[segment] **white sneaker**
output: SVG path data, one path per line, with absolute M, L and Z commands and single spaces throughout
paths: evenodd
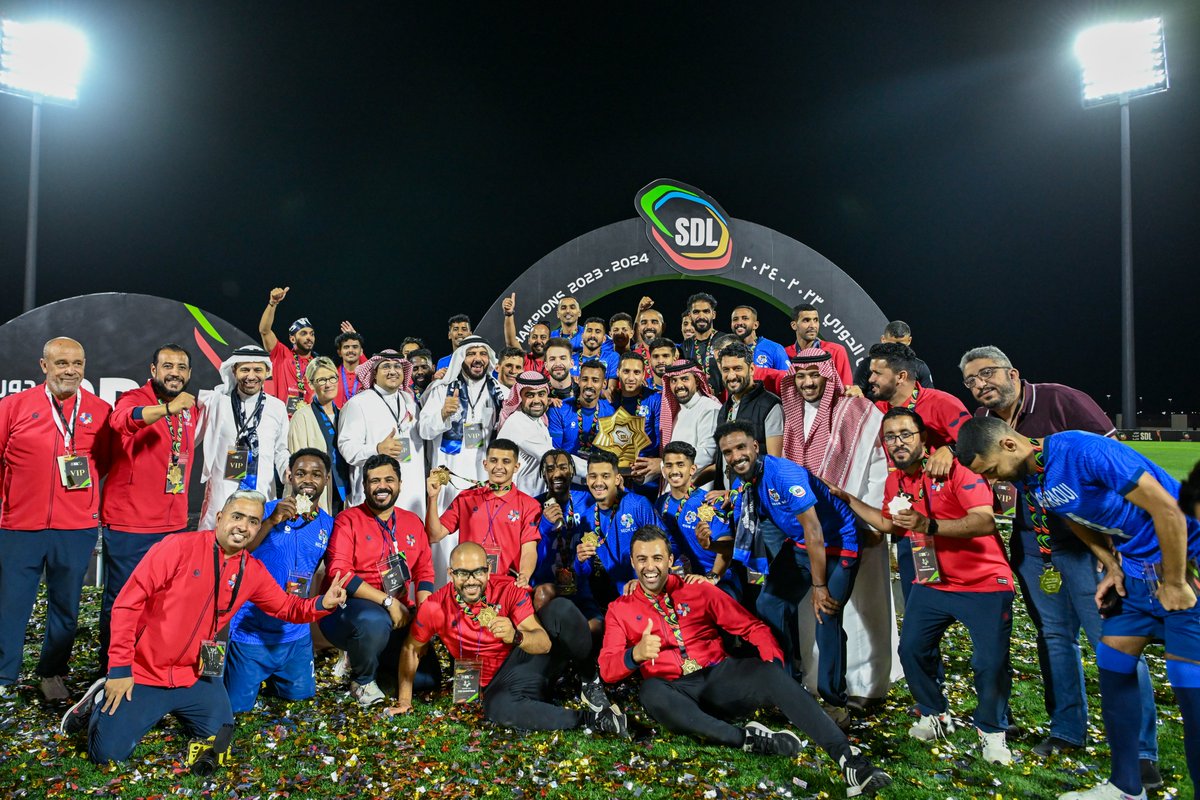
M 49 677 L 44 677 L 41 681 L 41 691 L 45 700 L 52 702 L 62 702 L 69 701 L 71 696 L 61 676 L 53 676 Z
M 1012 754 L 1006 743 L 1006 734 L 1004 730 L 993 733 L 987 733 L 977 728 L 980 739 L 983 759 L 989 763 L 1001 765 L 1010 765 L 1013 760 Z
M 386 698 L 374 680 L 366 684 L 351 683 L 351 693 L 355 700 L 363 707 L 368 707 L 384 701 Z
M 347 651 L 342 651 L 341 655 L 332 668 L 332 676 L 336 679 L 343 679 L 346 675 L 350 666 L 349 655 Z
M 947 713 L 933 715 L 922 715 L 919 720 L 909 728 L 909 735 L 917 739 L 928 742 L 935 741 L 940 738 L 946 738 L 956 730 L 952 717 Z
M 1058 800 L 1146 800 L 1147 796 L 1145 789 L 1137 795 L 1125 793 L 1106 780 L 1087 790 L 1068 792 L 1060 795 Z
M 7 684 L 0 684 L 0 698 L 6 697 L 14 691 L 13 685 Z

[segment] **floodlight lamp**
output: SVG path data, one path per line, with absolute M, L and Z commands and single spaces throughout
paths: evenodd
M 1168 88 L 1168 79 L 1162 18 L 1156 17 L 1138 21 L 1105 23 L 1084 30 L 1076 39 L 1074 50 L 1082 69 L 1083 106 L 1092 106 L 1164 91 Z
M 78 100 L 78 89 L 89 54 L 87 39 L 79 30 L 60 22 L 46 21 L 27 23 L 4 19 L 0 21 L 0 92 L 31 98 L 35 100 L 64 105 L 75 105 Z

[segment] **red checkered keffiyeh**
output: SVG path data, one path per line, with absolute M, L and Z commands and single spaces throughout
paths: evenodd
M 542 373 L 528 369 L 519 375 L 513 388 L 505 402 L 500 414 L 497 430 L 502 427 L 508 418 L 519 409 L 525 392 L 529 389 L 538 388 L 549 385 L 549 380 Z M 547 415 L 543 415 L 540 420 L 543 424 L 548 425 Z
M 864 398 L 845 396 L 845 389 L 828 352 L 818 348 L 807 348 L 794 356 L 791 362 L 791 376 L 781 381 L 780 392 L 785 418 L 783 441 L 783 456 L 803 466 L 816 476 L 840 488 L 848 476 L 862 431 L 874 405 Z M 804 435 L 805 401 L 798 391 L 792 378 L 799 369 L 815 363 L 827 382 L 808 439 Z
M 670 388 L 669 379 L 672 375 L 693 374 L 697 376 L 698 384 L 698 393 L 708 397 L 715 397 L 708 384 L 705 372 L 693 361 L 685 359 L 679 359 L 668 366 L 664 372 L 663 379 L 663 399 L 660 415 L 660 442 L 662 446 L 670 443 L 675 421 L 681 405 Z
M 375 373 L 379 364 L 386 360 L 400 360 L 403 374 L 403 380 L 400 390 L 412 396 L 412 363 L 400 355 L 396 350 L 386 349 L 376 354 L 356 368 L 355 377 L 360 383 L 363 389 L 371 389 L 375 382 Z

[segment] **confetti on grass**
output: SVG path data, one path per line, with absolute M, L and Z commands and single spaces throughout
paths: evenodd
M 192 776 L 184 764 L 188 737 L 171 717 L 151 732 L 126 764 L 97 767 L 86 760 L 81 739 L 67 739 L 56 731 L 63 708 L 44 704 L 31 676 L 44 632 L 42 595 L 27 633 L 24 682 L 0 701 L 0 798 L 243 798 L 249 800 L 402 797 L 432 800 L 482 797 L 525 800 L 555 797 L 587 798 L 801 800 L 845 797 L 842 781 L 832 762 L 809 744 L 795 760 L 750 755 L 659 732 L 645 741 L 626 742 L 578 731 L 533 733 L 501 729 L 484 720 L 479 706 L 452 706 L 445 696 L 420 698 L 413 714 L 389 718 L 379 706 L 363 711 L 348 697 L 345 684 L 332 679 L 333 656 L 324 653 L 317 658 L 318 696 L 302 703 L 265 698 L 255 710 L 239 716 L 233 764 L 207 780 Z M 1024 733 L 1010 743 L 1018 760 L 1010 767 L 989 767 L 978 759 L 978 739 L 968 722 L 948 740 L 931 747 L 908 738 L 912 701 L 902 681 L 870 716 L 857 717 L 849 736 L 896 781 L 885 798 L 971 799 L 1042 798 L 1093 784 L 1108 774 L 1107 748 L 1103 743 L 1092 656 L 1086 649 L 1091 700 L 1089 734 L 1094 744 L 1076 755 L 1039 759 L 1029 752 L 1047 733 L 1033 630 L 1018 603 L 1013 640 L 1014 691 L 1011 704 Z M 1149 661 L 1159 697 L 1161 762 L 1168 789 L 1161 797 L 1189 797 L 1182 747 L 1182 729 L 1159 649 Z M 956 625 L 942 647 L 947 663 L 947 691 L 953 715 L 963 720 L 973 709 L 969 637 Z M 69 688 L 78 695 L 96 669 L 98 590 L 86 587 Z M 636 685 L 617 686 L 612 698 L 644 726 L 654 727 L 636 703 Z M 762 713 L 757 718 L 777 728 L 787 724 L 778 714 Z

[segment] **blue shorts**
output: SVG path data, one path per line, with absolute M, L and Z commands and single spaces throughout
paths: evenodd
M 250 710 L 254 705 L 263 682 L 268 681 L 275 694 L 287 700 L 303 700 L 315 695 L 315 681 L 311 637 L 306 635 L 297 641 L 275 645 L 257 645 L 230 641 L 224 680 L 233 712 L 238 713 Z
M 1124 584 L 1127 595 L 1122 599 L 1121 614 L 1102 619 L 1101 634 L 1105 637 L 1147 637 L 1165 642 L 1165 653 L 1192 661 L 1200 661 L 1200 603 L 1187 610 L 1167 612 L 1151 592 L 1151 583 L 1143 579 L 1126 577 Z

